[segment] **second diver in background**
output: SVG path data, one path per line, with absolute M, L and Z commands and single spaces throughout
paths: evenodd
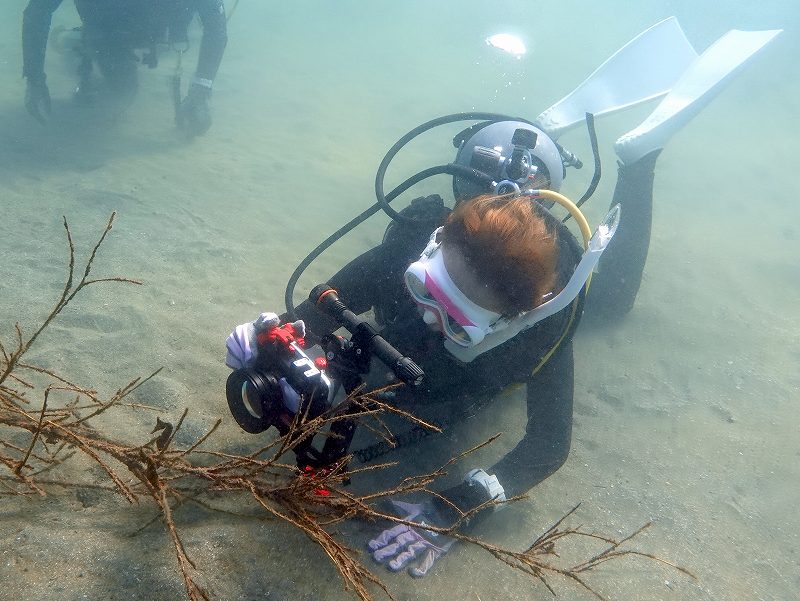
M 94 66 L 98 67 L 109 90 L 116 95 L 131 97 L 137 88 L 137 63 L 142 62 L 151 67 L 157 66 L 157 44 L 185 45 L 187 40 L 186 30 L 191 19 L 198 13 L 203 26 L 203 34 L 196 71 L 187 94 L 177 106 L 176 120 L 189 135 L 203 135 L 211 126 L 210 100 L 213 81 L 219 68 L 227 42 L 227 26 L 223 0 L 75 0 L 75 5 L 82 22 L 78 47 L 81 57 L 76 95 L 80 99 L 89 100 L 96 90 L 93 74 Z M 25 104 L 29 113 L 44 124 L 49 119 L 51 103 L 45 72 L 45 57 L 53 12 L 62 4 L 63 0 L 30 0 L 24 11 L 22 33 L 23 61 L 23 76 L 26 80 Z

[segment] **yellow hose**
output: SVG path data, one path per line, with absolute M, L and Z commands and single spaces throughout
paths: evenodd
M 592 236 L 592 232 L 587 221 L 577 205 L 562 194 L 550 190 L 542 189 L 533 191 L 533 196 L 539 197 L 554 201 L 562 206 L 572 215 L 579 227 L 584 241 L 584 249 L 588 248 L 588 243 Z
M 553 201 L 561 205 L 572 215 L 579 227 L 584 241 L 584 249 L 588 248 L 589 239 L 591 239 L 592 233 L 587 221 L 577 205 L 565 196 L 550 190 L 542 189 L 533 192 L 533 196 L 540 197 Z M 561 336 L 547 353 L 542 358 L 532 371 L 530 375 L 535 375 L 541 369 L 557 350 L 569 332 L 576 316 L 579 304 L 580 294 L 572 303 L 572 308 L 568 322 Z M 585 290 L 588 290 L 591 280 L 591 272 L 585 284 Z

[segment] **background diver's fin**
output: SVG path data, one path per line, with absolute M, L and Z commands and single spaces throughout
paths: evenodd
M 535 123 L 555 139 L 572 127 L 585 122 L 585 113 L 590 112 L 597 116 L 610 113 L 666 94 L 698 56 L 688 41 L 675 17 L 670 17 L 652 26 L 627 43 L 601 65 L 572 92 L 539 115 Z
M 624 164 L 630 164 L 654 150 L 662 148 L 672 136 L 697 114 L 720 92 L 723 87 L 744 65 L 753 56 L 783 30 L 771 30 L 750 32 L 731 30 L 721 37 L 700 56 L 691 65 L 669 93 L 639 126 L 620 137 L 615 144 L 615 151 Z

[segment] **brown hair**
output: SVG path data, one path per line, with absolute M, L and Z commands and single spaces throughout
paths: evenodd
M 555 292 L 558 239 L 554 226 L 544 218 L 545 209 L 530 197 L 482 196 L 459 204 L 449 216 L 442 231 L 442 241 L 460 251 L 468 263 L 502 300 L 504 314 L 513 315 L 532 309 L 544 302 L 544 294 Z

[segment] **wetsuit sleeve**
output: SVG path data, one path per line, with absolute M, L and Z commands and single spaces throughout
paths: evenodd
M 29 80 L 44 79 L 45 75 L 44 70 L 46 48 L 51 24 L 52 14 L 59 7 L 63 0 L 30 0 L 23 13 L 22 36 L 23 64 L 23 76 Z
M 337 291 L 340 299 L 356 314 L 364 313 L 373 306 L 375 287 L 380 286 L 383 280 L 391 277 L 386 271 L 386 265 L 384 259 L 386 252 L 385 245 L 381 245 L 364 253 L 349 263 L 326 282 Z M 318 311 L 309 300 L 305 300 L 295 308 L 297 317 L 304 320 L 308 331 L 317 337 L 321 337 L 336 330 L 341 326 Z
M 196 0 L 197 9 L 203 26 L 203 35 L 197 64 L 196 77 L 213 81 L 220 66 L 227 42 L 227 21 L 222 0 Z
M 518 445 L 490 469 L 487 473 L 494 473 L 505 490 L 508 497 L 527 493 L 534 486 L 552 474 L 565 462 L 569 452 L 571 440 L 574 385 L 574 369 L 572 341 L 565 341 L 537 374 L 530 376 L 527 383 L 527 421 L 525 435 Z
M 614 237 L 600 260 L 599 273 L 594 276 L 587 299 L 587 313 L 612 319 L 622 317 L 632 308 L 640 286 L 647 256 L 651 232 L 654 174 L 655 163 L 661 151 L 656 150 L 629 165 L 620 164 L 612 204 L 619 204 L 621 208 L 620 223 Z
M 524 437 L 515 447 L 491 468 L 486 469 L 487 473 L 496 475 L 508 498 L 528 493 L 531 488 L 555 472 L 565 461 L 569 452 L 571 440 L 574 382 L 574 371 L 572 341 L 566 339 L 554 354 L 535 375 L 529 377 L 527 383 L 527 423 Z M 485 493 L 479 488 L 470 486 L 465 483 L 443 492 L 444 496 L 463 511 L 467 511 L 486 501 Z M 491 511 L 484 511 L 471 521 L 470 526 L 490 515 Z

